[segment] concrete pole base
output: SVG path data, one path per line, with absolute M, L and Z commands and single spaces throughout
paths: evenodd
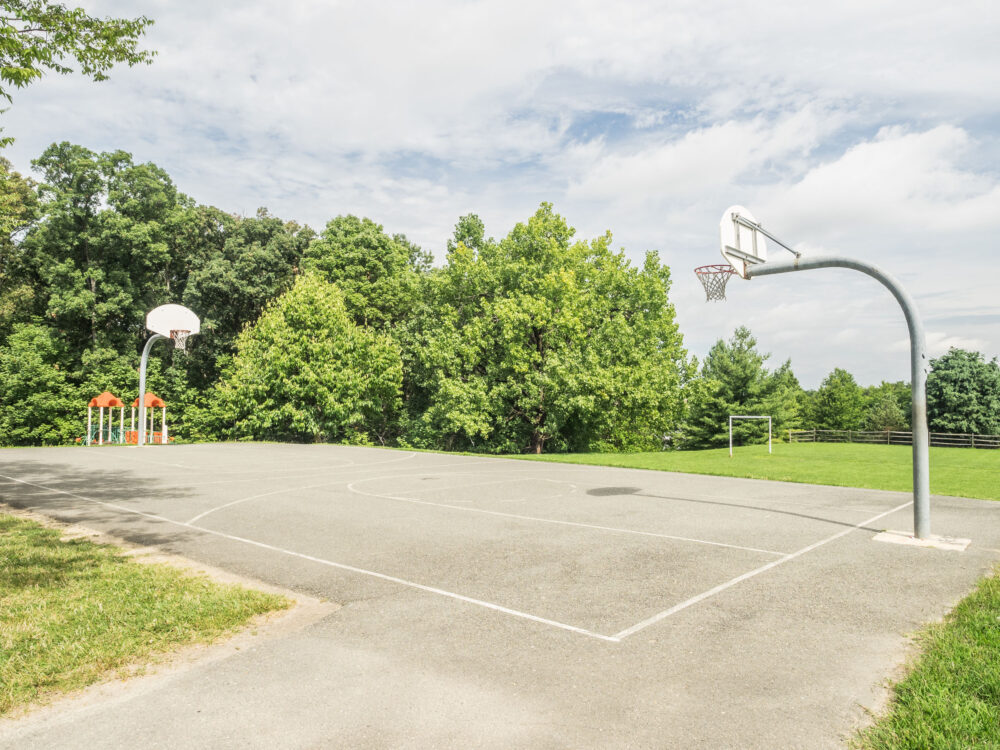
M 913 546 L 960 552 L 965 551 L 972 541 L 968 539 L 931 535 L 921 540 L 909 532 L 899 531 L 884 531 L 872 537 L 874 541 Z

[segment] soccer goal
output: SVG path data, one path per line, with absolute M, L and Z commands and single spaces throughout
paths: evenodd
M 767 420 L 768 426 L 768 448 L 769 454 L 772 453 L 772 417 L 759 415 L 729 415 L 729 455 L 733 458 L 733 420 Z

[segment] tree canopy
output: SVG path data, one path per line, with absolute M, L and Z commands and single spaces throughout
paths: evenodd
M 388 336 L 354 324 L 349 317 L 341 290 L 315 275 L 298 276 L 291 289 L 270 303 L 258 320 L 239 335 L 235 355 L 210 395 L 202 421 L 210 435 L 228 438 L 308 442 L 339 441 L 368 444 L 374 438 L 384 443 L 395 414 L 399 409 L 402 369 L 398 349 Z
M 370 219 L 347 215 L 332 219 L 318 238 L 310 244 L 303 257 L 303 268 L 318 273 L 341 289 L 349 313 L 357 324 L 382 329 L 394 326 L 407 317 L 413 306 L 418 283 L 418 273 L 427 263 L 427 257 L 401 234 L 391 237 L 384 232 L 382 227 Z
M 1000 434 L 1000 366 L 995 358 L 987 363 L 982 353 L 953 348 L 941 357 L 931 360 L 931 369 L 927 379 L 928 423 L 931 431 L 988 434 Z
M 857 383 L 852 374 L 841 368 L 835 368 L 822 382 L 814 397 L 812 415 L 812 423 L 817 429 L 832 430 L 860 430 L 863 426 L 867 405 L 863 390 Z
M 424 306 L 414 318 L 426 322 L 409 330 L 418 400 L 423 409 L 410 430 L 418 444 L 450 448 L 475 448 L 501 452 L 645 448 L 658 448 L 679 417 L 682 406 L 679 389 L 685 355 L 668 294 L 670 273 L 651 252 L 640 269 L 631 266 L 622 252 L 612 252 L 610 234 L 588 241 L 573 241 L 574 230 L 546 203 L 527 222 L 517 224 L 502 241 L 484 238 L 480 221 L 472 216 L 461 219 L 444 268 L 429 279 Z
M 0 0 L 0 96 L 11 102 L 13 88 L 21 88 L 42 77 L 46 70 L 62 74 L 72 73 L 71 61 L 75 61 L 81 73 L 96 81 L 105 80 L 112 66 L 122 63 L 132 66 L 141 63 L 149 64 L 155 55 L 154 51 L 139 49 L 139 40 L 153 21 L 144 16 L 131 19 L 99 18 L 89 15 L 81 8 L 70 8 L 61 3 L 52 3 L 45 0 Z
M 909 385 L 893 382 L 862 390 L 850 374 L 838 367 L 814 393 L 802 391 L 788 361 L 771 371 L 750 330 L 738 328 L 730 339 L 717 341 L 700 367 L 685 351 L 670 296 L 671 272 L 652 251 L 636 264 L 612 246 L 611 234 L 580 240 L 568 222 L 547 203 L 500 239 L 490 237 L 476 214 L 459 217 L 442 266 L 431 267 L 430 254 L 369 218 L 340 214 L 321 233 L 261 210 L 249 218 L 197 203 L 179 191 L 165 170 L 119 151 L 93 152 L 77 144 L 50 145 L 35 162 L 38 184 L 0 161 L 0 444 L 66 443 L 83 433 L 87 400 L 106 389 L 126 398 L 135 391 L 146 311 L 165 302 L 181 302 L 197 312 L 203 325 L 185 357 L 166 346 L 152 350 L 148 385 L 170 403 L 173 435 L 310 441 L 333 440 L 496 452 L 624 450 L 723 446 L 730 414 L 771 415 L 777 431 L 801 425 L 846 429 L 900 429 L 908 422 Z M 1000 368 L 980 354 L 955 350 L 934 362 L 928 384 L 932 430 L 997 432 Z M 737 423 L 737 442 L 764 439 L 762 423 Z

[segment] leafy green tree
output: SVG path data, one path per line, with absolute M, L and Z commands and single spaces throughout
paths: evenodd
M 1000 434 L 1000 366 L 995 358 L 987 363 L 982 353 L 953 348 L 941 357 L 931 360 L 931 369 L 927 380 L 928 422 L 931 431 L 985 434 Z
M 788 360 L 772 373 L 765 366 L 770 355 L 757 351 L 757 343 L 748 328 L 739 326 L 729 341 L 717 340 L 703 362 L 699 389 L 692 396 L 681 446 L 687 448 L 721 447 L 729 443 L 729 415 L 754 415 L 771 416 L 775 433 L 798 425 L 798 402 L 801 389 Z M 767 423 L 742 420 L 733 424 L 733 438 L 737 445 L 766 439 Z
M 26 179 L 13 169 L 9 161 L 0 157 L 0 338 L 6 338 L 15 322 L 28 322 L 33 313 L 36 293 L 24 263 L 20 242 L 23 235 L 40 217 L 35 183 L 30 179 Z
M 0 0 L 0 95 L 11 101 L 11 87 L 21 88 L 40 78 L 47 69 L 61 74 L 73 73 L 67 61 L 74 58 L 83 74 L 97 81 L 106 79 L 108 71 L 116 64 L 124 63 L 131 67 L 140 63 L 150 64 L 155 52 L 138 49 L 139 40 L 153 21 L 143 16 L 133 19 L 98 18 L 89 15 L 81 8 L 71 9 L 61 3 L 52 3 L 45 0 Z
M 363 443 L 386 439 L 399 406 L 402 373 L 399 351 L 388 336 L 356 325 L 349 318 L 340 289 L 313 275 L 300 276 L 290 290 L 267 306 L 259 320 L 239 335 L 235 355 L 211 395 L 201 419 L 202 429 L 214 436 L 223 438 L 317 442 L 339 441 Z
M 864 392 L 849 372 L 840 368 L 835 368 L 822 382 L 816 394 L 814 404 L 814 424 L 818 429 L 835 430 L 857 430 L 862 428 L 867 406 Z
M 478 252 L 486 245 L 485 224 L 475 213 L 461 216 L 454 229 L 453 237 L 448 240 L 447 249 L 449 253 L 454 252 L 460 244 L 471 250 Z
M 65 142 L 51 146 L 33 164 L 44 174 L 43 205 L 44 220 L 32 229 L 21 244 L 23 259 L 43 296 L 38 302 L 41 314 L 61 332 L 67 353 L 78 361 L 84 349 L 106 347 L 125 352 L 139 346 L 144 335 L 143 316 L 149 308 L 169 300 L 170 253 L 165 226 L 178 203 L 178 193 L 166 173 L 152 164 L 136 165 L 125 152 L 96 153 Z
M 413 318 L 424 324 L 410 329 L 407 349 L 414 352 L 414 384 L 424 395 L 409 404 L 423 407 L 409 426 L 407 439 L 422 445 L 506 452 L 556 450 L 615 450 L 662 447 L 663 437 L 676 426 L 682 406 L 679 385 L 686 357 L 669 298 L 669 272 L 651 252 L 641 268 L 632 267 L 621 252 L 612 252 L 610 234 L 592 240 L 572 242 L 574 230 L 544 202 L 529 222 L 518 224 L 502 241 L 486 240 L 476 216 L 461 219 L 444 268 L 429 277 L 424 301 Z
M 188 275 L 182 297 L 183 304 L 198 313 L 201 318 L 202 335 L 192 348 L 189 365 L 192 386 L 207 390 L 216 379 L 234 350 L 236 338 L 243 329 L 257 321 L 268 302 L 279 296 L 292 286 L 304 252 L 315 235 L 311 229 L 270 215 L 262 208 L 255 217 L 238 219 L 203 207 L 196 210 L 184 209 L 187 219 L 174 228 L 175 236 L 182 239 L 193 233 L 202 240 L 190 258 Z
M 879 385 L 867 389 L 865 394 L 867 405 L 864 421 L 864 429 L 880 431 L 905 430 L 910 426 L 911 392 L 909 384 L 902 382 L 889 383 L 884 381 Z
M 414 304 L 420 271 L 426 268 L 428 257 L 402 235 L 390 236 L 383 231 L 383 227 L 368 219 L 347 215 L 330 220 L 322 233 L 307 249 L 303 261 L 304 270 L 316 272 L 342 290 L 348 311 L 357 324 L 381 329 L 390 328 L 408 316 Z
M 85 408 L 86 402 L 79 399 L 76 389 L 68 382 L 65 370 L 60 367 L 61 354 L 59 345 L 46 327 L 32 324 L 18 324 L 0 350 L 0 442 L 4 445 L 50 445 L 66 443 L 86 432 L 79 416 Z

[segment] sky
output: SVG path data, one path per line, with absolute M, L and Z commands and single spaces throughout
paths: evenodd
M 814 388 L 836 367 L 848 369 L 862 385 L 909 379 L 908 332 L 898 305 L 883 286 L 854 270 L 824 269 L 729 282 L 726 302 L 707 302 L 693 268 L 719 262 L 719 218 L 731 204 L 747 206 L 769 231 L 805 254 L 835 253 L 874 263 L 897 277 L 918 303 L 932 357 L 954 346 L 1000 357 L 1000 6 L 978 0 L 883 2 L 689 2 L 496 0 L 399 2 L 95 0 L 78 3 L 96 16 L 148 16 L 156 21 L 143 45 L 159 52 L 152 66 L 117 67 L 106 82 L 52 74 L 16 93 L 0 124 L 17 141 L 4 153 L 22 173 L 50 143 L 67 140 L 99 152 L 120 149 L 166 170 L 184 194 L 232 213 L 251 215 L 260 207 L 320 230 L 331 218 L 348 213 L 366 216 L 432 252 L 440 263 L 458 217 L 476 212 L 492 237 L 502 237 L 546 200 L 587 240 L 611 230 L 615 244 L 637 263 L 652 249 L 672 271 L 671 296 L 688 351 L 701 358 L 739 325 L 747 325 L 775 368 L 788 358 L 803 387 Z

